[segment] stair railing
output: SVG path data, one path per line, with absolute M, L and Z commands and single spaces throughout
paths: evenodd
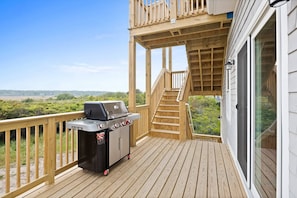
M 188 116 L 188 119 L 190 123 L 189 124 L 190 129 L 191 133 L 194 133 L 195 132 L 194 127 L 192 115 L 189 103 L 186 103 Z
M 171 78 L 170 73 L 168 70 L 164 69 L 163 68 L 156 80 L 154 85 L 153 85 L 151 97 L 151 103 L 150 112 L 152 112 L 150 120 L 152 120 L 154 117 L 156 113 L 157 108 L 161 100 L 163 94 L 165 90 L 170 88 L 170 82 L 169 78 Z
M 183 140 L 188 139 L 192 139 L 193 127 L 193 123 L 191 114 L 190 110 L 189 105 L 187 102 L 188 97 L 190 93 L 191 78 L 190 80 L 190 78 L 191 76 L 189 71 L 185 71 L 184 74 L 182 81 L 176 101 L 179 102 L 179 106 L 180 112 L 179 111 L 180 119 L 180 139 Z

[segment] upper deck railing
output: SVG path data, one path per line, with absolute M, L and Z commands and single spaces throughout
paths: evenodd
M 205 14 L 207 11 L 207 0 L 130 0 L 130 27 L 133 28 L 145 26 L 164 22 L 168 22 L 170 21 L 174 23 L 178 19 L 201 14 Z

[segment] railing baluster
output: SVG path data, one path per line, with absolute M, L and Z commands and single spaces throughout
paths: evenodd
M 64 166 L 63 165 L 63 126 L 61 120 L 59 123 L 59 148 L 60 146 L 59 150 L 60 149 L 59 151 L 60 167 Z M 66 131 L 64 132 L 67 132 L 67 128 Z
M 150 12 L 149 19 L 149 23 L 152 23 L 152 0 L 150 0 Z
M 141 0 L 138 0 L 137 11 L 137 17 L 138 15 L 137 20 L 137 25 L 139 26 L 141 23 L 141 18 L 140 20 L 141 16 L 141 13 L 140 8 L 141 10 L 140 1 Z
M 66 144 L 65 142 L 66 148 L 66 164 L 70 163 L 69 162 L 69 145 L 68 147 L 69 139 L 69 132 L 70 131 L 66 130 Z
M 30 183 L 30 141 L 31 143 L 30 138 L 30 128 L 28 127 L 26 127 L 26 179 L 27 183 Z
M 148 8 L 149 8 L 148 4 L 148 0 L 146 0 L 145 9 L 146 17 L 145 24 L 148 24 L 148 20 L 149 22 L 148 18 L 149 14 L 148 16 L 149 11 Z
M 204 2 L 207 0 L 201 0 L 201 12 L 204 12 Z
M 43 137 L 44 153 L 44 175 L 48 174 L 48 152 L 49 148 L 47 147 L 49 147 L 48 142 L 48 124 L 44 124 L 42 125 L 43 127 Z
M 72 157 L 71 155 L 72 159 L 71 157 L 73 163 L 74 159 L 74 131 L 75 130 L 71 129 L 71 149 Z
M 8 193 L 10 192 L 10 130 L 7 130 L 5 133 L 5 169 L 6 171 L 5 176 L 6 180 L 5 185 L 6 185 L 5 192 Z
M 181 3 L 180 8 L 181 9 L 180 13 L 181 11 L 180 15 L 183 16 L 184 16 L 184 8 L 185 10 L 184 6 L 185 8 L 185 4 L 184 0 L 180 0 Z
M 16 180 L 17 187 L 18 189 L 21 185 L 21 130 L 22 129 L 18 128 L 16 130 L 16 177 L 17 175 Z
M 37 125 L 35 125 L 35 179 L 38 179 L 39 177 L 39 126 Z

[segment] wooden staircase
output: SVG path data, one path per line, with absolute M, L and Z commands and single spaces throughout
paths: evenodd
M 151 136 L 158 137 L 170 138 L 175 139 L 179 139 L 180 134 L 179 129 L 179 104 L 176 100 L 178 93 L 178 91 L 172 90 L 168 90 L 164 92 L 160 102 L 157 109 L 156 113 L 152 121 L 151 133 Z

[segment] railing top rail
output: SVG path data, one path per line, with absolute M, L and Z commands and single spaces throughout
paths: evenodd
M 177 73 L 186 73 L 188 71 L 184 70 L 179 70 L 181 71 L 171 71 L 172 74 Z
M 82 111 L 76 111 L 78 112 L 73 112 L 63 113 L 53 114 L 37 116 L 26 117 L 22 118 L 18 118 L 3 120 L 0 121 L 0 133 L 7 130 L 15 129 L 19 127 L 25 127 L 34 125 L 38 125 L 47 124 L 49 119 L 54 118 L 55 118 L 56 121 L 61 121 L 66 120 L 77 119 L 77 117 L 84 117 L 84 112 Z

